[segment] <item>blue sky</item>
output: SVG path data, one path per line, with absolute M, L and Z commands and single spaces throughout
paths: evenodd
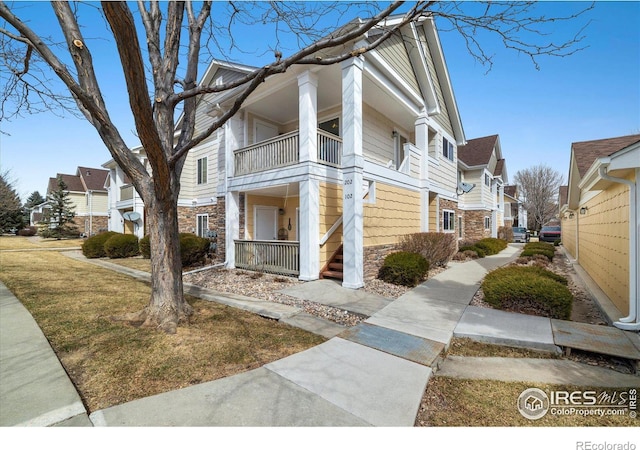
M 540 71 L 525 57 L 504 49 L 499 41 L 492 39 L 481 40 L 485 51 L 494 55 L 494 66 L 489 73 L 469 55 L 461 39 L 453 33 L 441 33 L 442 44 L 467 139 L 499 133 L 510 180 L 520 170 L 539 164 L 547 164 L 567 176 L 571 142 L 640 133 L 640 2 L 597 2 L 595 7 L 581 21 L 591 21 L 585 32 L 585 50 L 565 58 L 540 58 Z M 77 166 L 98 167 L 111 158 L 95 131 L 86 121 L 67 116 L 63 119 L 48 113 L 20 118 L 0 124 L 5 134 L 0 135 L 0 171 L 10 170 L 18 192 L 24 199 L 36 189 L 44 196 L 48 179 L 58 173 L 74 173 Z M 107 104 L 127 143 L 133 145 L 137 144 L 121 74 L 112 59 L 115 55 L 113 45 L 104 40 L 93 40 L 91 46 Z M 54 33 L 55 20 L 47 3 L 28 4 L 18 3 L 29 16 L 36 31 L 46 35 Z M 585 5 L 575 2 L 544 2 L 537 6 L 552 15 L 576 10 Z M 104 23 L 87 13 L 91 32 L 104 31 Z M 579 25 L 559 25 L 554 32 L 566 36 Z M 247 64 L 261 64 L 259 59 L 248 56 Z M 246 33 L 245 37 L 251 39 L 257 33 Z

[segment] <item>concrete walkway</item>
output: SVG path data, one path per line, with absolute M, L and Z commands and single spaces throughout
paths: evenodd
M 318 346 L 242 374 L 122 404 L 92 413 L 89 418 L 94 426 L 412 426 L 428 381 L 441 360 L 441 354 L 454 335 L 461 335 L 517 341 L 524 345 L 556 350 L 551 327 L 540 324 L 537 317 L 514 315 L 506 322 L 500 311 L 481 311 L 468 306 L 486 272 L 516 259 L 521 246 L 510 246 L 501 254 L 465 263 L 452 263 L 450 268 L 394 301 L 384 305 L 359 326 L 341 330 L 339 335 Z M 41 351 L 29 348 L 4 349 L 32 339 L 34 328 L 43 337 L 32 318 L 5 288 L 2 293 L 2 388 L 0 425 L 58 424 L 67 425 L 88 424 L 76 398 L 65 390 L 73 388 L 48 344 L 41 343 Z M 210 300 L 238 306 L 283 320 L 295 319 L 298 312 L 281 309 L 280 305 L 248 298 L 194 290 L 188 286 L 190 294 L 209 296 Z M 56 376 L 44 376 L 48 370 L 33 371 L 33 380 L 14 375 L 20 363 L 33 365 L 32 358 L 47 368 L 57 365 Z M 442 363 L 442 369 L 464 374 L 472 360 L 456 361 Z M 509 364 L 524 364 L 521 370 L 530 370 L 531 362 L 493 361 L 494 370 L 480 369 L 492 373 Z M 539 363 L 539 378 L 562 369 Z M 5 341 L 5 302 L 9 313 L 11 341 Z M 38 403 L 25 401 L 27 396 L 41 397 Z M 623 376 L 609 370 L 611 379 Z M 54 390 L 58 383 L 66 389 Z M 625 377 L 623 383 L 634 381 Z

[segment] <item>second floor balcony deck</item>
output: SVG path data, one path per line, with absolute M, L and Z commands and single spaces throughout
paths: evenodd
M 300 162 L 299 131 L 298 130 L 234 151 L 234 172 L 235 176 L 247 175 L 273 169 L 295 165 Z M 318 163 L 334 167 L 341 167 L 342 140 L 333 134 L 317 129 L 317 159 Z

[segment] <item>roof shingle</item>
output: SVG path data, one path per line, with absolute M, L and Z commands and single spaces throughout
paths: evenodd
M 488 164 L 498 139 L 498 134 L 494 135 L 468 140 L 466 145 L 458 147 L 458 158 L 463 161 L 466 165 L 471 167 Z
M 640 141 L 640 134 L 631 135 L 597 140 L 578 142 L 572 143 L 572 151 L 577 165 L 580 178 L 582 178 L 589 169 L 595 160 L 599 158 L 609 156 L 618 151 L 635 143 Z

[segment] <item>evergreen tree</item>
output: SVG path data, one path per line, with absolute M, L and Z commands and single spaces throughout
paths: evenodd
M 0 232 L 14 232 L 24 227 L 23 211 L 20 199 L 9 178 L 8 172 L 0 173 Z
M 49 224 L 51 236 L 59 239 L 65 236 L 72 235 L 75 231 L 75 224 L 74 220 L 75 214 L 75 209 L 69 196 L 68 187 L 60 175 L 57 179 L 57 188 L 49 193 L 47 200 L 50 202 L 50 207 L 45 210 L 43 222 Z

